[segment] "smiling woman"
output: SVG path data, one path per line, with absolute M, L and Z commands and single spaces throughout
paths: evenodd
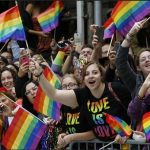
M 104 113 L 105 112 L 114 116 L 117 116 L 125 121 L 129 123 L 129 119 L 126 112 L 126 109 L 130 101 L 131 97 L 129 93 L 125 87 L 119 83 L 112 83 L 112 87 L 115 92 L 119 98 L 121 102 L 118 102 L 110 91 L 106 82 L 102 81 L 103 77 L 103 73 L 99 64 L 95 63 L 96 62 L 91 62 L 87 64 L 84 70 L 84 74 L 83 78 L 84 78 L 85 87 L 83 88 L 79 88 L 72 90 L 60 90 L 56 89 L 50 84 L 47 81 L 43 74 L 41 74 L 41 68 L 36 62 L 32 61 L 31 61 L 29 67 L 33 74 L 36 73 L 36 76 L 38 76 L 37 71 L 39 74 L 39 83 L 48 96 L 64 104 L 73 108 L 77 107 L 78 106 L 82 107 L 85 113 L 86 113 L 86 117 L 92 129 L 95 134 L 99 139 L 104 141 L 113 139 L 116 135 L 116 132 L 107 124 Z
M 8 68 L 4 68 L 1 70 L 0 77 L 0 82 L 1 86 L 8 90 L 15 98 L 16 93 L 15 95 L 15 93 L 14 84 L 16 76 L 16 74 L 12 69 Z

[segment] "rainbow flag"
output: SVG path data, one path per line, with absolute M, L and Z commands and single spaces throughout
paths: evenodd
M 37 18 L 39 23 L 41 27 L 44 32 L 49 32 L 57 27 L 59 23 L 60 13 L 61 13 L 63 9 L 63 5 L 62 0 L 57 0 L 53 2 L 48 9 L 39 15 L 38 16 Z
M 111 38 L 112 36 L 115 32 L 116 28 L 112 18 L 110 17 L 104 24 L 103 26 L 105 27 L 104 34 L 104 39 Z
M 127 34 L 134 24 L 134 23 L 143 19 L 146 15 L 150 14 L 150 1 L 146 1 L 138 0 L 134 1 L 129 0 L 127 1 L 118 1 L 116 5 L 112 11 L 112 12 L 111 16 L 115 24 L 118 31 L 124 36 Z
M 144 114 L 142 120 L 143 127 L 146 137 L 147 142 L 150 142 L 150 112 L 148 112 Z
M 46 95 L 40 86 L 39 85 L 36 96 L 34 100 L 34 109 L 39 112 L 52 118 L 55 120 L 60 120 L 60 110 L 61 104 L 53 100 Z M 44 70 L 43 74 L 44 74 L 46 78 L 49 82 L 50 83 L 56 88 L 59 89 L 61 88 L 61 83 L 60 81 L 50 68 L 46 67 Z
M 62 75 L 62 66 L 65 55 L 65 52 L 63 51 L 58 51 L 58 52 L 51 66 L 51 68 L 55 74 Z
M 115 117 L 106 113 L 104 113 L 106 117 L 106 121 L 116 132 L 118 134 L 121 136 L 128 136 L 128 137 L 132 134 L 132 130 L 128 124 L 127 126 L 127 123 L 121 119 L 117 117 Z
M 7 149 L 36 149 L 37 146 L 42 136 L 43 135 L 46 128 L 46 125 L 30 113 L 21 108 L 20 107 L 13 119 L 12 122 L 8 128 L 2 140 L 2 145 Z
M 22 23 L 19 11 L 18 6 L 15 6 L 6 11 L 0 14 L 0 42 L 4 42 L 8 39 L 19 40 L 25 40 L 26 38 L 25 39 L 25 34 Z

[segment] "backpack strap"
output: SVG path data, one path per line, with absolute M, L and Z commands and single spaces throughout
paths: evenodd
M 111 81 L 110 83 L 109 81 L 108 86 L 109 90 L 115 99 L 115 100 L 119 102 L 126 111 L 126 108 L 123 103 L 122 103 L 120 99 L 115 92 L 112 87 Z

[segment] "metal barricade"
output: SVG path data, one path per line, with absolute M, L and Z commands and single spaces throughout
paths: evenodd
M 98 150 L 102 147 L 109 143 L 110 142 L 99 141 L 101 140 L 95 139 L 94 140 L 86 141 L 77 141 L 73 142 L 70 144 L 69 145 L 66 149 L 67 150 Z M 126 140 L 128 141 L 124 144 L 122 144 L 114 143 L 103 149 L 104 150 L 150 150 L 150 143 L 146 143 L 138 142 L 134 140 Z

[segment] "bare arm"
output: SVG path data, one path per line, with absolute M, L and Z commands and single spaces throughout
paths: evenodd
M 69 135 L 64 134 L 60 134 L 58 138 L 58 144 L 59 148 L 65 147 L 65 146 L 74 141 L 82 141 L 91 140 L 95 138 L 95 136 L 92 130 L 89 131 L 80 133 L 68 134 Z
M 37 31 L 30 29 L 28 29 L 28 33 L 40 36 L 44 37 L 48 37 L 48 34 L 47 34 L 42 31 Z
M 77 100 L 75 94 L 73 90 L 59 90 L 54 88 L 47 80 L 43 74 L 40 76 L 40 80 L 39 83 L 45 93 L 51 98 L 63 104 L 71 107 L 74 108 L 78 106 Z
M 92 130 L 90 131 L 80 133 L 70 134 L 71 143 L 73 141 L 77 141 L 77 140 L 81 141 L 86 140 L 91 140 L 95 138 L 95 136 Z
M 71 64 L 72 58 L 72 51 L 67 57 L 63 65 L 62 70 L 63 74 L 66 74 L 68 71 Z
M 92 44 L 94 48 L 91 56 L 91 61 L 97 61 L 98 63 L 99 59 L 100 57 L 101 59 L 102 53 L 102 43 L 98 42 L 98 36 L 97 35 L 93 35 L 93 37 Z
M 75 94 L 73 90 L 59 90 L 53 87 L 47 80 L 43 74 L 41 74 L 43 70 L 42 69 L 37 62 L 36 62 L 32 60 L 31 59 L 29 66 L 30 71 L 36 76 L 40 76 L 38 77 L 39 79 L 39 83 L 45 93 L 51 98 L 63 104 L 71 107 L 74 108 L 78 106 L 78 104 Z

